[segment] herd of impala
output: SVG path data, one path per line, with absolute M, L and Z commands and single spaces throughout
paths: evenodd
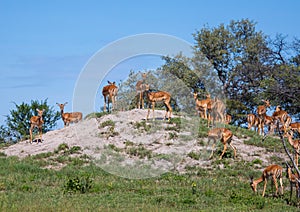
M 263 100 L 264 104 L 257 107 L 256 114 L 247 114 L 248 130 L 253 128 L 259 134 L 264 134 L 264 125 L 268 126 L 268 134 L 273 133 L 277 122 L 281 124 L 280 130 L 284 131 L 284 135 L 295 151 L 295 156 L 294 156 L 297 167 L 298 165 L 298 156 L 300 148 L 300 140 L 293 140 L 293 133 L 296 132 L 300 133 L 300 123 L 291 123 L 291 118 L 286 111 L 282 110 L 280 106 L 277 106 L 272 116 L 266 115 L 267 109 L 271 106 L 269 100 Z M 212 99 L 209 94 L 206 95 L 206 99 L 200 100 L 198 98 L 198 94 L 194 92 L 195 108 L 201 119 L 207 119 L 208 127 L 212 121 L 213 126 L 215 121 L 227 124 L 231 123 L 231 115 L 225 113 L 225 103 L 219 99 Z M 172 108 L 170 104 L 171 98 L 170 93 L 163 91 L 151 91 L 150 86 L 146 83 L 147 73 L 142 73 L 142 79 L 136 83 L 136 91 L 138 96 L 137 109 L 144 108 L 144 93 L 152 107 L 153 117 L 154 120 L 154 110 L 156 102 L 163 102 L 166 108 L 166 113 L 164 118 L 170 120 L 172 112 Z M 255 193 L 257 190 L 257 186 L 260 182 L 264 182 L 264 186 L 262 194 L 264 197 L 267 183 L 267 179 L 271 177 L 276 189 L 276 196 L 278 192 L 277 178 L 279 180 L 281 188 L 281 193 L 283 193 L 282 176 L 283 168 L 277 164 L 268 166 L 264 169 L 261 177 L 255 180 L 251 177 L 250 185 Z M 208 133 L 208 141 L 213 139 L 212 153 L 211 151 L 210 159 L 212 157 L 215 144 L 219 138 L 224 147 L 219 159 L 222 159 L 228 145 L 234 150 L 234 158 L 236 158 L 236 148 L 232 143 L 233 132 L 226 128 L 212 128 Z M 109 103 L 112 102 L 112 110 L 115 110 L 116 98 L 118 92 L 118 88 L 115 84 L 115 82 L 108 81 L 108 85 L 104 86 L 102 92 L 104 99 L 104 111 L 109 111 Z M 64 107 L 67 103 L 67 102 L 63 104 L 57 103 L 61 111 L 61 116 L 65 127 L 74 122 L 75 123 L 82 120 L 82 113 L 78 112 L 64 113 Z M 30 118 L 30 143 L 32 143 L 32 131 L 36 126 L 39 130 L 40 140 L 42 140 L 42 126 L 44 122 L 42 117 L 44 110 L 37 109 L 38 115 Z M 291 188 L 291 193 L 294 185 L 297 189 L 297 196 L 298 194 L 298 182 L 299 176 L 292 173 L 291 168 L 287 163 L 286 167 L 287 176 L 290 182 Z M 148 107 L 148 112 L 146 118 L 148 120 L 150 112 L 150 107 Z

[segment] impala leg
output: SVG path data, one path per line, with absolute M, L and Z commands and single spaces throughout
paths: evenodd
M 264 197 L 267 184 L 267 178 L 265 178 L 264 181 L 264 186 L 262 196 Z
M 153 118 L 152 120 L 155 120 L 154 110 L 155 106 L 155 102 L 152 102 L 152 106 Z
M 211 156 L 210 154 L 209 158 L 210 160 L 213 156 L 215 144 L 215 140 L 212 146 Z
M 279 181 L 281 189 L 281 195 L 283 195 L 283 185 L 282 178 L 280 178 Z
M 103 109 L 105 113 L 106 111 L 106 97 L 104 95 L 104 104 Z
M 222 154 L 220 156 L 219 160 L 221 160 L 226 151 L 227 147 L 227 144 L 225 142 L 224 147 Z
M 278 186 L 276 178 L 277 177 L 273 175 L 273 180 L 275 187 L 276 191 L 275 192 L 275 196 L 279 195 L 278 194 Z
M 144 94 L 145 93 L 141 92 L 140 97 L 141 99 L 142 109 L 144 109 Z
M 234 146 L 230 143 L 231 144 L 229 144 L 232 149 L 233 149 L 234 153 L 234 158 L 236 158 L 236 147 Z
M 113 96 L 111 97 L 112 103 L 112 111 L 114 111 L 115 107 L 115 97 Z
M 42 127 L 39 128 L 40 137 L 41 143 L 42 141 Z
M 294 150 L 296 151 L 295 156 L 295 161 L 297 168 L 298 166 L 298 157 L 299 149 L 296 149 L 298 150 Z
M 33 139 L 32 136 L 33 138 L 32 131 L 33 129 L 31 125 L 29 132 L 30 132 L 30 142 L 31 144 Z

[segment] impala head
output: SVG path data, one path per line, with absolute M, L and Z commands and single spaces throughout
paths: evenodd
M 149 91 L 150 89 L 150 85 L 148 84 L 143 85 L 145 86 L 144 89 L 145 87 L 145 91 Z
M 209 99 L 211 98 L 211 95 L 210 94 L 206 94 L 206 98 Z
M 115 82 L 112 82 L 108 81 L 108 84 L 111 85 L 115 85 Z
M 277 112 L 281 111 L 281 106 L 280 105 L 276 106 L 275 112 L 276 111 Z
M 44 109 L 42 110 L 36 109 L 38 113 L 38 116 L 42 117 L 43 113 L 45 110 Z
M 193 94 L 194 99 L 196 100 L 198 95 L 195 91 Z
M 257 184 L 253 182 L 253 178 L 251 175 L 250 180 L 250 186 L 254 192 L 257 192 Z
M 270 101 L 268 100 L 261 100 L 265 103 L 265 107 L 267 107 L 267 108 L 271 106 L 270 103 Z
M 144 81 L 145 80 L 147 76 L 147 73 L 142 73 L 142 77 Z
M 64 110 L 64 106 L 69 102 L 65 102 L 64 104 L 56 103 L 60 108 L 60 110 Z

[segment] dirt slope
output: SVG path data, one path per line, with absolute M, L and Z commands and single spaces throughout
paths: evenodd
M 210 146 L 206 145 L 207 140 L 203 138 L 200 142 L 196 137 L 192 129 L 193 123 L 189 126 L 181 126 L 179 130 L 173 125 L 167 123 L 162 119 L 165 112 L 157 110 L 155 112 L 156 121 L 145 122 L 146 110 L 136 110 L 118 112 L 104 116 L 100 118 L 91 118 L 65 128 L 49 132 L 43 135 L 43 142 L 29 144 L 27 140 L 0 150 L 8 156 L 17 156 L 21 158 L 32 155 L 49 152 L 53 152 L 60 144 L 65 143 L 70 147 L 75 146 L 81 146 L 81 155 L 85 154 L 92 160 L 104 169 L 111 173 L 130 178 L 142 178 L 156 176 L 160 174 L 171 170 L 183 173 L 188 166 L 193 166 L 210 167 L 211 160 L 207 160 L 211 150 Z M 267 153 L 264 148 L 245 145 L 243 141 L 234 136 L 233 143 L 237 149 L 238 160 L 252 161 L 253 159 L 258 158 L 262 160 L 264 165 L 268 164 L 268 160 L 273 154 Z M 187 155 L 192 152 L 195 153 L 199 159 Z M 213 160 L 218 158 L 216 154 Z M 282 157 L 286 156 L 275 154 Z M 230 148 L 226 151 L 232 151 Z M 224 147 L 218 146 L 219 149 Z M 153 116 L 151 112 L 150 118 Z

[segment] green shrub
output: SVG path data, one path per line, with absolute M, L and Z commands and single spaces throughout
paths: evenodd
M 89 191 L 92 187 L 93 180 L 88 176 L 84 177 L 79 178 L 79 177 L 71 178 L 67 179 L 67 181 L 64 185 L 64 189 L 63 187 L 64 193 L 75 193 L 77 192 L 84 193 L 85 193 Z
M 105 121 L 100 124 L 100 128 L 103 128 L 107 126 L 111 126 L 114 127 L 115 125 L 115 124 L 112 120 L 108 120 L 106 121 Z

